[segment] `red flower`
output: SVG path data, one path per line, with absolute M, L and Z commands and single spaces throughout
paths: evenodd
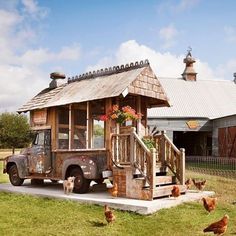
M 100 118 L 101 121 L 107 121 L 108 120 L 108 116 L 106 115 L 101 115 Z

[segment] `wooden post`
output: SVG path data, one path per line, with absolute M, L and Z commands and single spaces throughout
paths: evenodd
M 133 165 L 135 158 L 135 145 L 134 138 L 134 134 L 136 130 L 136 129 L 135 127 L 131 127 L 130 140 L 130 159 L 131 165 Z
M 160 156 L 161 161 L 163 167 L 164 166 L 166 162 L 166 141 L 164 136 L 166 133 L 166 131 L 162 131 L 161 134 L 162 134 L 161 137 L 160 145 L 161 153 L 160 151 L 161 157 Z
M 50 111 L 50 121 L 49 121 L 51 125 L 51 136 L 52 142 L 51 140 L 52 146 L 52 150 L 58 149 L 57 148 L 57 143 L 58 127 L 58 123 L 57 119 L 58 121 L 56 114 L 57 114 L 56 111 L 55 107 L 51 108 L 50 107 L 49 113 Z
M 89 131 L 91 131 L 90 126 L 89 128 L 90 124 L 90 121 L 89 123 L 90 119 L 90 115 L 89 104 L 89 100 L 86 104 L 86 113 L 87 111 L 86 118 L 86 149 L 88 149 L 90 147 L 89 142 L 90 138 L 90 134 Z
M 180 148 L 180 184 L 184 185 L 185 183 L 185 150 L 184 148 Z
M 150 167 L 151 172 L 150 174 L 151 176 L 150 181 L 151 187 L 150 185 L 152 192 L 152 199 L 153 197 L 153 193 L 155 189 L 156 186 L 155 185 L 156 168 L 156 150 L 157 149 L 153 148 L 151 150 L 152 155 L 151 153 L 151 163 L 150 161 L 151 169 Z
M 141 96 L 138 96 L 137 99 L 137 113 L 141 113 Z M 138 119 L 137 122 L 137 133 L 140 137 L 141 133 L 141 119 Z
M 108 168 L 111 168 L 112 166 L 111 157 L 112 159 L 112 150 L 111 129 L 112 123 L 110 119 L 109 118 L 106 122 L 105 120 L 105 147 L 108 152 L 107 163 Z M 111 98 L 107 98 L 105 101 L 105 114 L 109 114 L 108 113 L 112 105 L 112 103 Z

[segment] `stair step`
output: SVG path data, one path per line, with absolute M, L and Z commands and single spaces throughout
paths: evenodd
M 173 176 L 156 176 L 155 179 L 155 185 L 158 186 L 166 185 L 175 184 L 176 182 L 176 178 Z
M 174 188 L 172 187 L 176 184 L 171 184 L 171 185 L 156 187 L 153 191 L 153 198 L 163 197 L 167 196 L 171 196 L 171 190 Z M 180 192 L 183 193 L 187 192 L 186 191 L 186 186 L 184 185 L 176 185 L 180 188 Z

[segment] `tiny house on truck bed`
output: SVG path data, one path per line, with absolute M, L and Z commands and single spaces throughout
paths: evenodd
M 13 185 L 21 185 L 26 178 L 30 179 L 35 182 L 47 179 L 54 181 L 63 180 L 70 176 L 75 176 L 75 183 L 74 192 L 83 193 L 88 192 L 91 180 L 101 183 L 107 177 L 112 178 L 113 183 L 117 183 L 118 189 L 118 196 L 130 198 L 150 200 L 154 198 L 169 195 L 174 184 L 179 184 L 181 191 L 185 192 L 184 180 L 185 170 L 184 165 L 185 161 L 184 150 L 178 150 L 164 133 L 149 137 L 147 126 L 147 108 L 169 106 L 167 96 L 147 61 L 143 61 L 104 69 L 69 78 L 65 83 L 65 75 L 58 73 L 51 73 L 51 84 L 18 110 L 18 113 L 30 111 L 30 124 L 35 133 L 35 137 L 31 147 L 24 150 L 19 156 L 14 155 L 7 158 L 5 170 L 9 175 L 10 180 Z M 154 148 L 148 149 L 142 138 L 150 138 Z

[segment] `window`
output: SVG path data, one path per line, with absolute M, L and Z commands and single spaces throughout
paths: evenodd
M 35 139 L 33 143 L 35 145 L 42 145 L 43 147 L 44 143 L 44 132 L 39 132 L 37 133 L 36 134 Z
M 91 113 L 92 123 L 92 130 L 91 134 L 92 138 L 91 137 L 92 143 L 92 148 L 104 148 L 105 146 L 105 141 L 104 143 L 105 136 L 105 132 L 104 128 L 105 126 L 105 122 L 100 120 L 100 116 L 104 114 L 105 112 L 105 104 L 104 100 L 99 100 L 95 101 L 92 101 L 90 104 Z
M 74 128 L 72 128 L 73 135 L 73 139 L 72 148 L 77 149 L 84 149 L 86 148 L 87 132 L 87 105 L 85 104 L 81 104 L 77 106 L 76 106 L 72 113 L 73 115 L 73 120 Z
M 62 107 L 58 109 L 58 148 L 61 149 L 69 149 L 69 109 L 66 107 Z

